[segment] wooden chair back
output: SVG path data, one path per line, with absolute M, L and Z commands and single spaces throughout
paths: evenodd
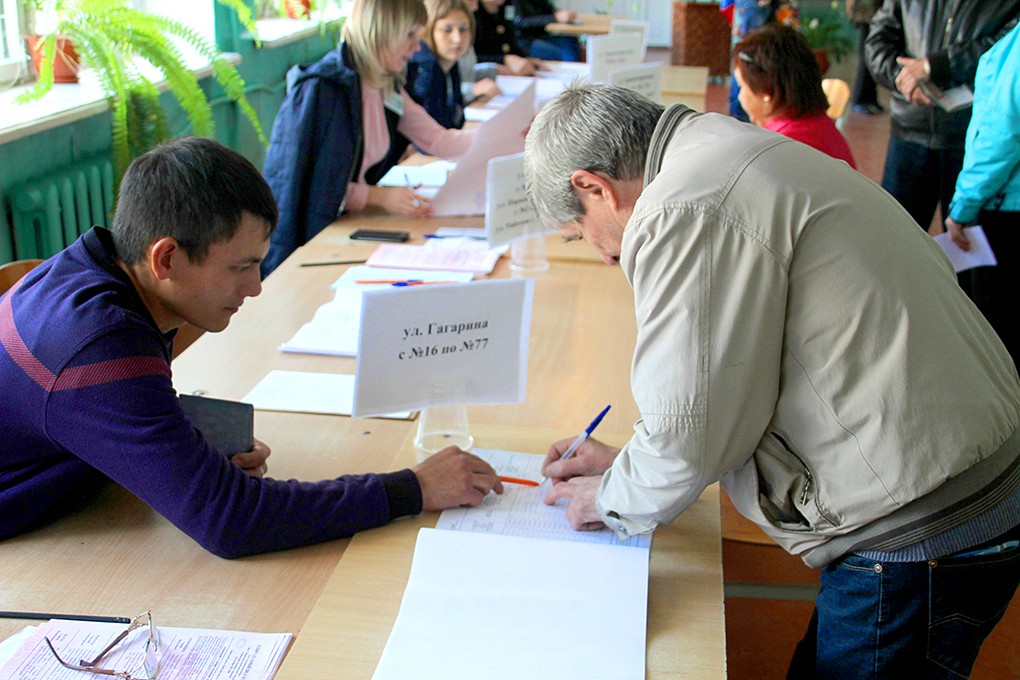
M 850 88 L 846 81 L 836 78 L 826 78 L 822 80 L 822 88 L 825 93 L 829 103 L 827 114 L 830 118 L 837 122 L 838 128 L 849 105 L 851 94 Z
M 0 295 L 9 289 L 28 272 L 39 264 L 44 261 L 41 259 L 27 259 L 15 261 L 0 265 Z

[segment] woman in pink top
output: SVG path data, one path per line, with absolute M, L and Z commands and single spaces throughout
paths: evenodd
M 828 101 L 821 87 L 821 76 L 817 62 L 804 36 L 795 29 L 777 24 L 771 24 L 748 33 L 734 49 L 734 76 L 740 88 L 739 101 L 753 123 L 809 145 L 856 168 L 852 154 L 845 139 L 827 115 Z

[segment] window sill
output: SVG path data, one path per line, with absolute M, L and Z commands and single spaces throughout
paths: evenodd
M 102 113 L 110 108 L 98 81 L 87 69 L 78 84 L 55 84 L 50 92 L 38 100 L 22 104 L 15 102 L 16 97 L 30 89 L 30 85 L 14 87 L 0 93 L 0 109 L 3 113 L 0 125 L 0 145 L 60 126 L 69 124 Z M 212 67 L 208 63 L 196 62 L 192 67 L 197 77 L 203 79 L 212 76 Z M 241 61 L 240 55 L 233 53 L 224 53 L 227 60 L 236 65 Z M 167 89 L 166 80 L 155 81 L 161 92 Z
M 337 12 L 325 17 L 321 21 L 316 17 L 306 20 L 281 17 L 277 18 L 263 19 L 256 22 L 256 26 L 262 47 L 268 49 L 277 48 L 315 36 L 323 30 L 332 30 L 342 18 Z

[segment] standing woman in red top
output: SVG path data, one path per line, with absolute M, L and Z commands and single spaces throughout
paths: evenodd
M 827 115 L 828 101 L 821 87 L 821 74 L 816 60 L 807 41 L 798 30 L 782 25 L 771 24 L 751 32 L 735 47 L 733 52 L 734 74 L 740 87 L 739 101 L 753 123 L 811 146 L 857 169 L 851 151 L 845 139 Z

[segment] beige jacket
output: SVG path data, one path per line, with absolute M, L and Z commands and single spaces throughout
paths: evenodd
M 959 288 L 947 257 L 890 196 L 849 166 L 788 138 L 717 115 L 675 106 L 666 111 L 654 135 L 647 162 L 644 188 L 623 236 L 621 265 L 634 289 L 638 331 L 631 386 L 641 415 L 633 436 L 601 483 L 596 505 L 606 523 L 623 534 L 643 533 L 675 518 L 710 484 L 721 479 L 738 508 L 785 548 L 817 567 L 855 548 L 893 549 L 963 520 L 946 509 L 981 492 L 997 497 L 1020 485 L 1020 389 L 1015 368 L 999 339 Z

